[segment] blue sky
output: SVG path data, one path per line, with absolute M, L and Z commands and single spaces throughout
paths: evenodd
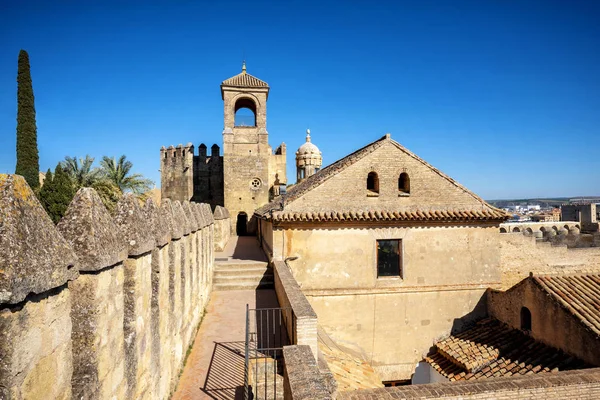
M 305 130 L 309 127 L 327 165 L 389 132 L 395 140 L 485 198 L 600 195 L 600 2 L 596 1 L 305 1 L 57 1 L 0 1 L 0 173 L 15 172 L 16 90 L 17 59 L 20 48 L 29 51 L 36 104 L 41 171 L 53 167 L 66 156 L 127 155 L 136 169 L 160 184 L 159 150 L 162 145 L 193 143 L 222 144 L 223 112 L 219 82 L 240 72 L 242 58 L 247 60 L 248 72 L 270 83 L 267 127 L 273 149 L 284 140 L 288 149 L 288 181 L 295 180 L 294 151 L 305 141 Z

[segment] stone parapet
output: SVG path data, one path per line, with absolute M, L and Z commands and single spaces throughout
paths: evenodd
M 293 344 L 304 345 L 308 345 L 316 359 L 318 355 L 317 322 L 317 315 L 300 288 L 286 263 L 282 261 L 274 261 L 274 266 L 275 288 L 279 304 L 283 308 L 291 308 L 292 312 L 291 319 L 286 317 L 286 327 L 289 337 Z
M 184 234 L 184 222 L 181 218 L 183 214 L 176 213 L 174 207 L 174 203 L 169 199 L 163 199 L 161 203 L 161 207 L 160 212 L 163 217 L 166 222 L 167 220 L 171 233 L 171 238 L 175 240 L 181 238 Z
M 502 378 L 493 378 L 456 382 L 424 384 L 342 392 L 337 395 L 337 400 L 367 400 L 390 399 L 445 399 L 449 400 L 468 399 L 552 399 L 596 399 L 600 397 L 600 368 L 593 369 L 568 371 Z
M 128 247 L 128 252 L 129 256 L 139 256 L 152 250 L 155 246 L 155 241 L 152 232 L 152 228 L 145 217 L 139 205 L 138 199 L 132 193 L 126 193 L 119 201 L 116 207 L 114 220 L 126 242 Z
M 78 258 L 80 271 L 98 271 L 121 262 L 127 258 L 128 251 L 127 244 L 95 190 L 88 188 L 81 188 L 76 194 L 63 217 L 57 226 L 62 235 L 72 246 Z
M 223 251 L 230 238 L 230 221 L 229 214 L 228 210 L 221 206 L 217 206 L 214 211 L 213 217 L 215 226 L 214 231 L 214 245 L 215 243 L 214 251 L 220 252 Z
M 134 196 L 126 195 L 117 206 L 116 215 L 112 218 L 93 189 L 80 189 L 56 228 L 23 179 L 17 176 L 0 175 L 0 353 L 0 398 L 113 399 L 129 398 L 144 399 L 168 399 L 176 385 L 186 351 L 196 330 L 212 287 L 214 226 L 212 216 L 206 216 L 207 205 L 173 202 L 165 199 L 159 209 L 150 199 L 141 208 Z
M 215 221 L 220 220 L 226 219 L 230 218 L 229 211 L 225 208 L 220 206 L 216 206 L 213 215 Z
M 171 241 L 171 233 L 172 217 L 169 213 L 164 213 L 156 206 L 151 198 L 146 200 L 143 210 L 144 217 L 149 225 L 155 240 L 156 247 L 162 247 Z
M 181 202 L 177 201 L 172 201 L 172 208 L 175 222 L 180 223 L 183 229 L 183 235 L 185 236 L 189 235 L 192 231 L 192 224 L 185 213 Z
M 187 202 L 183 202 L 182 205 L 183 210 L 187 218 L 190 225 L 190 229 L 191 233 L 195 232 L 199 229 L 200 229 L 199 223 L 196 217 L 196 213 L 194 212 L 192 208 L 191 203 Z
M 284 400 L 326 400 L 333 399 L 332 395 L 329 393 L 327 383 L 321 374 L 314 356 L 309 346 L 303 345 L 294 345 L 283 347 L 284 367 Z
M 23 301 L 29 293 L 38 294 L 62 286 L 68 281 L 77 278 L 76 257 L 72 247 L 60 234 L 30 188 L 22 176 L 0 174 L 0 304 L 14 304 Z

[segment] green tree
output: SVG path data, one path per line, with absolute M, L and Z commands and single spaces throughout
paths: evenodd
M 101 179 L 93 184 L 91 187 L 97 192 L 103 203 L 111 214 L 114 210 L 117 203 L 122 196 L 121 190 L 113 183 L 107 179 Z
M 60 162 L 62 169 L 68 174 L 77 190 L 82 187 L 91 187 L 103 178 L 101 172 L 98 168 L 93 168 L 94 158 L 86 154 L 85 158 L 79 158 L 66 156 L 64 161 Z
M 37 130 L 36 125 L 34 99 L 28 54 L 25 50 L 21 50 L 18 57 L 17 94 L 17 100 L 18 104 L 17 113 L 17 143 L 16 147 L 17 159 L 15 173 L 23 176 L 31 188 L 36 192 L 39 187 L 39 157 L 37 145 Z
M 126 156 L 122 155 L 118 160 L 104 156 L 100 162 L 102 173 L 104 177 L 110 181 L 124 193 L 130 191 L 138 195 L 139 195 L 151 189 L 154 181 L 145 178 L 140 174 L 130 174 L 133 165 L 131 162 L 126 160 Z
M 59 222 L 64 215 L 75 194 L 75 190 L 72 182 L 68 175 L 63 170 L 59 162 L 55 169 L 54 176 L 49 169 L 44 182 L 44 184 L 39 192 L 40 201 L 55 224 Z

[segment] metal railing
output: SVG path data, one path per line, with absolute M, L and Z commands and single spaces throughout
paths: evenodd
M 247 304 L 246 311 L 245 360 L 244 379 L 244 400 L 258 399 L 262 400 L 283 398 L 283 347 L 290 344 L 285 323 L 293 321 L 291 308 L 272 308 L 250 309 Z

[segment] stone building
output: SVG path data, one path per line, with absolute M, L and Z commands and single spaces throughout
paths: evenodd
M 200 144 L 198 154 L 194 154 L 194 146 L 190 143 L 185 146 L 161 148 L 161 196 L 172 200 L 204 202 L 209 204 L 214 208 L 218 205 L 227 207 L 232 216 L 231 231 L 241 235 L 256 233 L 256 221 L 251 217 L 257 208 L 269 202 L 278 192 L 279 186 L 287 184 L 286 173 L 286 147 L 283 142 L 274 152 L 268 142 L 267 121 L 267 101 L 270 88 L 267 83 L 247 73 L 244 62 L 241 73 L 221 82 L 221 94 L 224 106 L 223 155 L 220 155 L 220 148 L 216 144 L 212 146 L 210 157 L 206 153 L 207 148 L 204 144 Z
M 373 366 L 383 381 L 408 380 L 422 358 L 436 338 L 458 330 L 471 321 L 486 316 L 484 297 L 487 287 L 498 287 L 500 282 L 500 252 L 495 242 L 499 239 L 499 224 L 508 217 L 504 212 L 493 207 L 386 135 L 316 173 L 289 189 L 286 194 L 258 210 L 260 242 L 267 253 L 275 260 L 287 260 L 292 272 L 319 318 L 319 323 L 333 339 L 358 353 Z

